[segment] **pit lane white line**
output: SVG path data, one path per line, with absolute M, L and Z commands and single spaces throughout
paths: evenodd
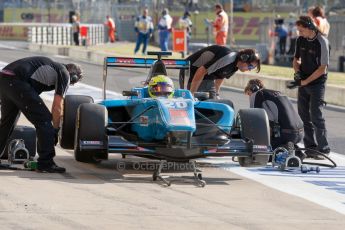
M 256 181 L 267 186 L 295 196 L 297 196 L 333 210 L 345 215 L 345 156 L 331 152 L 330 157 L 337 163 L 338 167 L 334 168 L 320 167 L 320 173 L 313 172 L 303 173 L 299 170 L 291 171 L 281 171 L 270 166 L 265 167 L 245 168 L 241 167 L 236 163 L 232 162 L 231 158 L 221 158 L 203 159 L 199 162 L 217 164 L 219 167 L 245 177 Z M 320 163 L 330 163 L 325 161 L 313 161 Z

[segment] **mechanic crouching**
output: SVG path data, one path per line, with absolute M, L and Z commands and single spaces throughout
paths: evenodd
M 79 66 L 75 64 L 64 64 L 58 63 L 46 57 L 28 57 L 13 62 L 9 64 L 0 71 L 0 88 L 2 105 L 1 106 L 0 137 L 0 153 L 4 151 L 8 139 L 17 123 L 21 111 L 29 121 L 35 126 L 37 135 L 37 150 L 39 157 L 37 160 L 37 171 L 41 172 L 58 173 L 65 173 L 65 168 L 57 166 L 54 161 L 55 151 L 54 145 L 58 143 L 58 133 L 60 125 L 60 118 L 62 115 L 62 105 L 64 97 L 70 84 L 78 82 L 82 77 L 82 72 Z M 52 106 L 52 113 L 48 109 L 40 96 L 41 92 L 55 90 L 54 100 Z
M 250 71 L 255 69 L 260 73 L 260 58 L 258 53 L 253 49 L 246 49 L 235 52 L 226 47 L 217 45 L 213 45 L 202 49 L 189 56 L 186 60 L 190 61 L 190 77 L 188 81 L 187 87 L 193 95 L 196 92 L 209 92 L 210 96 L 210 99 L 219 99 L 220 88 L 225 78 L 229 79 L 233 74 L 239 70 L 242 72 Z
M 263 82 L 259 79 L 251 79 L 247 84 L 244 90 L 244 93 L 250 96 L 250 108 L 261 108 L 265 110 L 268 116 L 271 133 L 271 145 L 273 149 L 282 146 L 286 146 L 290 141 L 295 145 L 301 141 L 304 135 L 303 123 L 300 117 L 290 101 L 287 96 L 283 95 L 278 91 L 267 89 L 264 86 Z M 296 155 L 302 159 L 306 156 L 300 151 L 296 151 Z

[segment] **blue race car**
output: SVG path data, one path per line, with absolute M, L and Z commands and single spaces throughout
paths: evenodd
M 116 153 L 124 155 L 131 155 L 167 161 L 180 162 L 189 162 L 196 158 L 231 156 L 238 157 L 240 166 L 266 165 L 271 153 L 268 118 L 264 110 L 260 109 L 242 109 L 235 115 L 232 102 L 228 100 L 199 100 L 194 97 L 207 98 L 207 93 L 197 93 L 193 96 L 189 90 L 184 89 L 184 80 L 185 72 L 189 70 L 189 61 L 174 59 L 161 59 L 170 52 L 153 52 L 149 54 L 158 55 L 158 59 L 111 57 L 105 58 L 103 80 L 103 100 L 94 104 L 92 97 L 80 95 L 67 95 L 64 104 L 64 115 L 60 135 L 60 146 L 66 149 L 74 149 L 75 160 L 82 162 L 94 162 L 107 159 L 109 153 Z M 123 91 L 123 95 L 128 97 L 125 99 L 106 99 L 107 72 L 109 67 L 147 68 L 148 65 L 151 69 L 144 86 L 134 88 L 129 91 Z M 156 76 L 167 76 L 166 69 L 175 69 L 182 70 L 179 78 L 180 88 L 172 91 L 169 97 L 150 96 L 150 82 Z M 154 178 L 160 178 L 159 171 L 154 173 Z

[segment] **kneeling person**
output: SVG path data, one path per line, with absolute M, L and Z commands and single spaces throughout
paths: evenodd
M 250 107 L 255 108 L 261 108 L 265 110 L 268 116 L 271 133 L 271 144 L 273 149 L 285 145 L 289 142 L 296 144 L 301 141 L 304 135 L 303 123 L 288 97 L 282 94 L 278 91 L 271 90 L 264 88 L 264 85 L 262 81 L 258 79 L 251 79 L 247 84 L 244 91 L 246 94 L 250 96 Z

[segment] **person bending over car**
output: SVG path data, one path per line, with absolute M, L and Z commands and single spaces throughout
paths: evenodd
M 202 49 L 189 56 L 186 60 L 190 61 L 190 77 L 188 81 L 187 87 L 193 94 L 196 92 L 209 92 L 211 99 L 219 98 L 219 94 L 220 88 L 225 78 L 230 78 L 233 74 L 239 70 L 242 72 L 250 71 L 256 68 L 258 73 L 260 70 L 260 58 L 257 52 L 253 49 L 245 49 L 238 52 L 233 52 L 227 47 L 217 45 L 213 45 Z
M 1 112 L 0 133 L 0 153 L 4 151 L 8 139 L 16 125 L 21 111 L 29 121 L 35 126 L 37 135 L 37 150 L 39 157 L 37 167 L 37 171 L 55 173 L 61 173 L 65 172 L 65 168 L 57 166 L 54 161 L 55 151 L 54 146 L 58 141 L 58 132 L 60 125 L 60 118 L 62 115 L 62 107 L 63 99 L 70 84 L 78 82 L 82 77 L 82 72 L 79 66 L 75 64 L 64 64 L 58 63 L 46 57 L 27 57 L 13 62 L 9 64 L 0 71 Z M 55 90 L 54 100 L 52 106 L 52 112 L 50 112 L 39 95 L 44 91 L 50 91 Z
M 287 96 L 283 95 L 278 91 L 267 89 L 264 86 L 263 82 L 259 79 L 252 79 L 248 81 L 248 82 L 244 90 L 245 94 L 250 96 L 250 108 L 261 108 L 265 110 L 268 116 L 271 133 L 271 145 L 273 149 L 282 146 L 287 145 L 288 142 L 291 142 L 296 145 L 298 143 L 302 140 L 304 134 L 303 123 L 297 112 L 294 108 L 291 102 Z M 296 154 L 301 158 L 305 156 Z

